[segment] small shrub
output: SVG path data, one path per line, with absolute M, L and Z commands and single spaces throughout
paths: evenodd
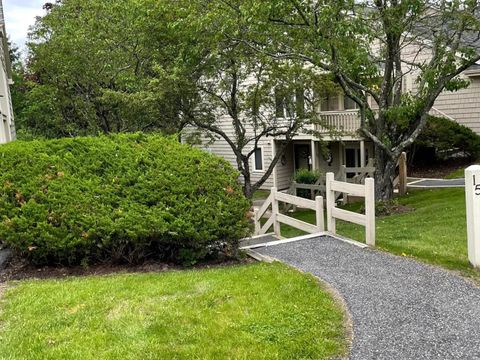
M 314 171 L 306 169 L 300 169 L 295 172 L 294 176 L 294 180 L 296 183 L 303 184 L 314 184 L 319 180 L 321 175 L 318 171 Z M 297 196 L 303 197 L 306 198 L 310 198 L 311 196 L 311 191 L 306 189 L 298 189 L 297 192 Z
M 16 252 L 36 264 L 88 264 L 101 261 L 116 261 L 139 262 L 146 258 L 194 262 L 220 251 L 235 252 L 239 238 L 246 234 L 248 223 L 245 215 L 249 206 L 237 182 L 238 174 L 226 161 L 205 152 L 180 144 L 172 138 L 140 134 L 76 138 L 53 140 L 19 141 L 0 146 L 0 165 L 2 169 L 0 176 L 0 238 Z

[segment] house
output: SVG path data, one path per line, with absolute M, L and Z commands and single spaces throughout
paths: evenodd
M 374 147 L 372 142 L 360 134 L 360 118 L 356 103 L 344 95 L 343 92 L 329 89 L 321 95 L 317 112 L 322 121 L 308 129 L 320 134 L 321 138 L 309 131 L 304 131 L 298 134 L 289 145 L 268 180 L 263 184 L 262 189 L 276 188 L 283 190 L 290 187 L 295 172 L 300 169 L 316 170 L 323 174 L 328 172 L 339 173 L 342 167 L 353 168 L 365 167 L 374 160 Z M 464 72 L 461 76 L 470 82 L 470 86 L 456 92 L 444 91 L 438 98 L 430 113 L 432 116 L 446 117 L 470 128 L 480 135 L 480 74 L 480 65 L 475 64 Z M 250 166 L 252 183 L 258 181 L 264 174 L 282 143 L 282 138 L 261 138 L 254 153 Z M 403 49 L 402 56 L 406 61 L 402 83 L 403 91 L 415 94 L 416 88 L 416 69 L 407 68 L 412 61 L 429 61 L 430 49 L 421 45 L 413 43 Z M 223 157 L 236 167 L 237 163 L 236 158 L 227 142 L 218 137 L 214 142 L 206 141 L 201 145 L 203 149 Z M 232 122 L 228 114 L 219 114 L 217 123 L 224 132 L 230 135 L 234 133 Z M 287 118 L 288 111 L 278 107 L 275 112 L 277 118 Z M 371 103 L 371 107 L 375 110 L 375 104 Z
M 6 143 L 16 139 L 16 135 L 10 87 L 13 83 L 12 76 L 12 72 L 9 49 L 8 40 L 6 31 L 2 0 L 0 0 L 0 43 L 1 41 L 0 52 L 1 65 L 0 72 L 0 143 Z

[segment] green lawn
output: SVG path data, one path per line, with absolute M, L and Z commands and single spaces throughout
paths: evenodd
M 469 264 L 467 256 L 466 222 L 465 215 L 465 197 L 463 189 L 439 189 L 437 190 L 419 190 L 399 199 L 399 203 L 415 208 L 413 212 L 377 218 L 376 223 L 376 241 L 377 247 L 395 254 L 414 257 L 426 262 L 442 266 L 449 269 L 460 270 L 463 275 L 472 277 L 480 281 L 480 271 L 473 270 Z M 337 233 L 364 242 L 364 228 L 356 225 L 337 220 Z M 300 211 L 293 216 L 314 224 L 314 213 L 310 211 Z M 282 224 L 282 236 L 290 237 L 302 234 L 302 232 Z M 358 209 L 359 205 L 350 205 L 351 209 Z
M 256 264 L 213 269 L 141 274 L 126 274 L 53 280 L 13 282 L 3 296 L 0 305 L 0 359 L 250 359 L 324 359 L 346 354 L 346 344 L 342 311 L 312 276 L 306 275 L 278 263 L 270 264 Z
M 462 167 L 462 168 L 456 170 L 452 172 L 445 177 L 447 179 L 451 179 L 464 178 L 465 174 L 465 168 Z
M 252 200 L 259 200 L 268 198 L 269 194 L 270 196 L 270 191 L 266 190 L 259 190 L 255 191 L 252 197 Z

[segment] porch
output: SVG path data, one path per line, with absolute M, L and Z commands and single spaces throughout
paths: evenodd
M 349 109 L 351 110 L 333 111 L 325 111 L 320 113 L 320 117 L 321 123 L 315 125 L 315 130 L 323 135 L 328 137 L 333 135 L 341 138 L 347 136 L 357 137 L 361 124 L 359 113 L 357 109 Z
M 359 168 L 365 168 L 369 165 L 373 166 L 373 160 L 368 161 L 373 157 L 373 144 L 364 140 L 338 141 L 331 141 L 327 143 L 316 140 L 305 140 L 296 140 L 288 146 L 284 154 L 274 170 L 273 177 L 273 182 L 274 186 L 281 190 L 290 188 L 296 171 L 303 169 L 318 171 L 322 174 L 329 172 L 333 172 L 337 175 L 346 169 L 354 169 L 347 171 L 344 175 L 345 179 L 350 179 L 357 175 L 362 170 Z M 281 141 L 275 141 L 275 149 L 281 147 Z

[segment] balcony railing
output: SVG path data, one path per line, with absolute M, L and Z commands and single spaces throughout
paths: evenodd
M 324 112 L 320 113 L 322 124 L 317 125 L 317 131 L 324 133 L 339 133 L 343 135 L 353 135 L 357 132 L 360 127 L 360 118 L 358 110 L 345 110 L 343 111 L 332 111 Z

